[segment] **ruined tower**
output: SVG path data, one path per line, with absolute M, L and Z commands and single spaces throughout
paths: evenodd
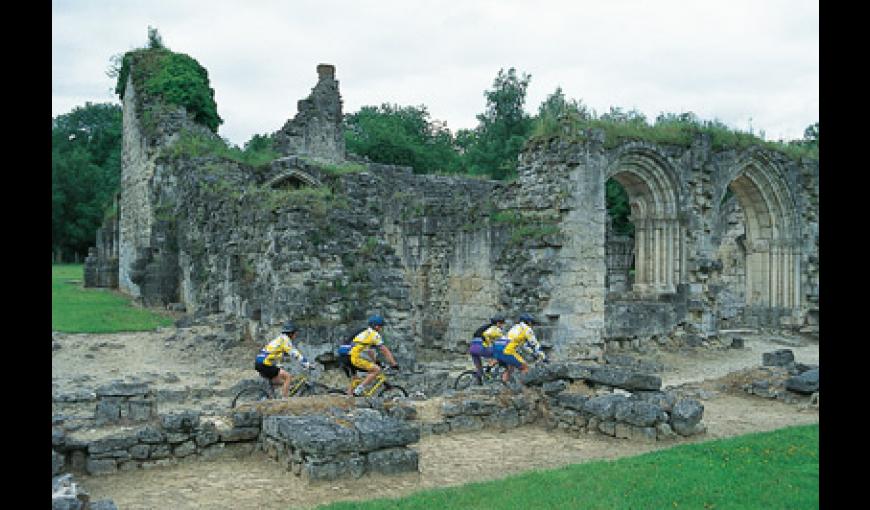
M 345 159 L 345 144 L 342 126 L 342 102 L 339 90 L 339 84 L 335 77 L 335 66 L 328 64 L 317 65 L 318 81 L 308 97 L 297 102 L 297 115 L 274 134 L 276 150 L 285 155 L 293 154 L 337 162 Z

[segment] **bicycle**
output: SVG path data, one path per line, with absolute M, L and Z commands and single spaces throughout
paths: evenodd
M 501 382 L 501 375 L 504 368 L 503 364 L 499 362 L 493 362 L 495 363 L 483 365 L 483 371 L 482 382 L 485 384 L 489 384 L 495 382 Z M 461 372 L 457 377 L 454 384 L 454 390 L 463 390 L 468 388 L 476 378 L 477 372 L 476 368 Z
M 256 380 L 248 380 L 248 384 L 236 393 L 231 402 L 231 409 L 243 404 L 278 398 L 277 388 L 281 384 L 275 385 L 265 377 L 261 376 Z M 310 380 L 309 375 L 306 371 L 295 376 L 289 388 L 288 397 L 297 397 L 328 394 L 345 394 L 342 390 L 330 387 L 324 384 Z M 285 368 L 279 364 L 279 368 Z
M 374 383 L 359 396 L 366 397 L 373 397 L 375 396 L 386 399 L 404 398 L 408 397 L 408 393 L 405 388 L 399 385 L 389 382 L 388 375 L 393 375 L 394 371 L 389 368 L 381 370 L 377 375 Z M 351 379 L 352 391 L 361 383 L 364 378 L 357 376 L 352 376 Z

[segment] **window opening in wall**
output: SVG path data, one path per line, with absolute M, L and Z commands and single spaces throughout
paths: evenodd
M 630 218 L 631 212 L 628 193 L 620 183 L 611 178 L 606 182 L 605 199 L 608 219 L 606 241 L 606 258 L 607 262 L 606 287 L 608 292 L 624 292 L 630 289 L 634 281 L 634 263 L 635 227 Z

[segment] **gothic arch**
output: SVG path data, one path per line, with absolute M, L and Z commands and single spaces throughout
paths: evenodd
M 283 172 L 269 180 L 266 184 L 268 187 L 275 188 L 288 185 L 295 187 L 306 186 L 319 187 L 323 184 L 317 179 L 309 174 L 297 169 L 290 169 L 290 170 Z
M 800 229 L 796 214 L 796 202 L 780 167 L 768 158 L 763 151 L 756 149 L 745 152 L 729 171 L 727 185 L 733 192 L 744 212 L 746 236 L 746 305 L 793 309 L 800 307 Z
M 685 279 L 685 252 L 683 244 L 683 228 L 678 221 L 680 205 L 678 180 L 674 168 L 669 159 L 655 148 L 640 142 L 626 144 L 619 149 L 605 171 L 604 182 L 612 178 L 621 184 L 628 194 L 631 208 L 631 220 L 635 227 L 635 279 L 633 290 L 643 293 L 675 293 L 676 285 Z

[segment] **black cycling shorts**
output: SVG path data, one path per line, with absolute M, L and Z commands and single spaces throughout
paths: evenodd
M 351 359 L 349 354 L 338 355 L 339 366 L 343 369 L 348 378 L 352 377 L 356 374 L 358 369 L 352 364 Z
M 259 362 L 255 362 L 254 369 L 262 376 L 270 380 L 279 374 L 280 370 L 277 366 L 268 366 L 263 364 Z

